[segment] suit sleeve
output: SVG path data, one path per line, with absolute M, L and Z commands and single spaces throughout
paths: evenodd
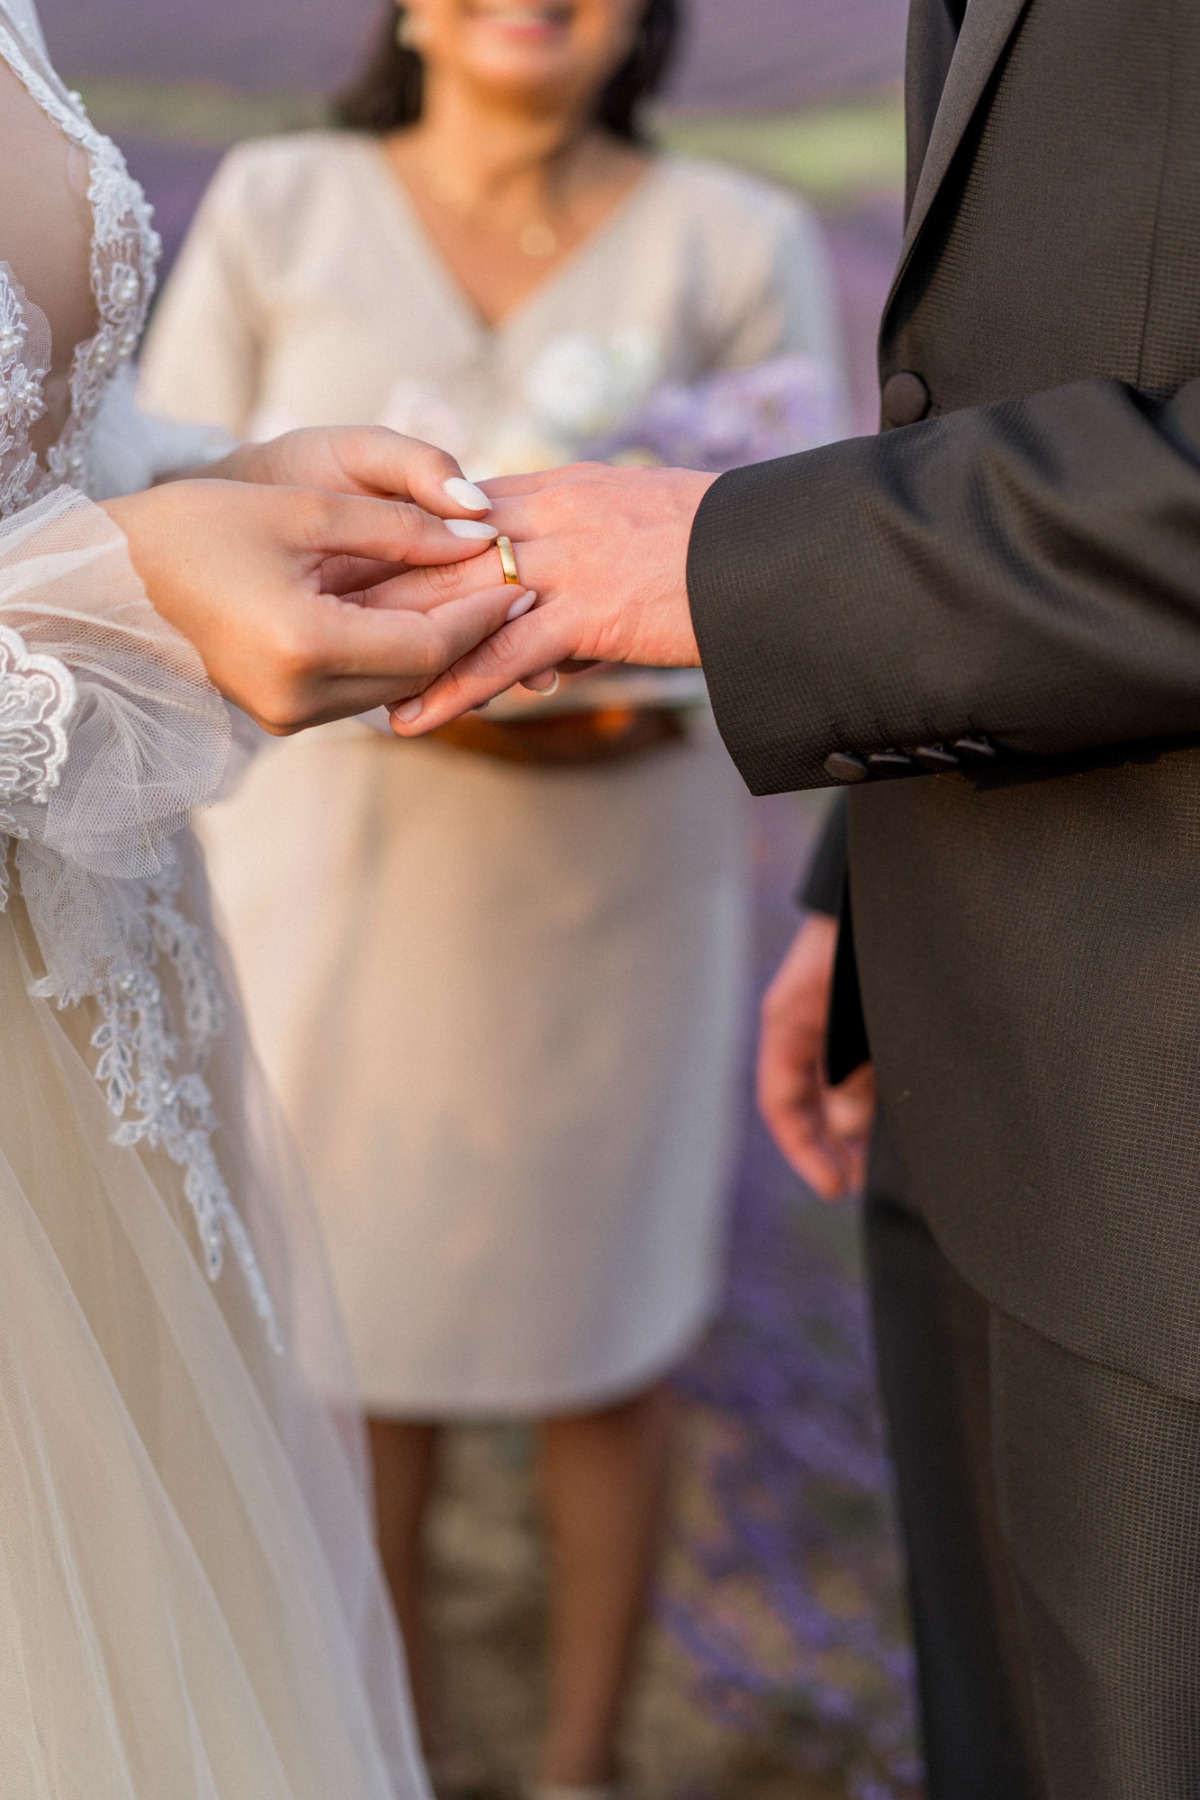
M 952 414 L 879 437 L 852 440 L 724 476 L 709 491 L 696 522 L 689 554 L 689 591 L 702 657 L 721 733 L 752 791 L 760 793 L 827 785 L 826 758 L 986 735 L 1002 752 L 1036 759 L 1200 733 L 1200 380 L 1166 400 L 1152 400 L 1118 383 L 1094 381 Z

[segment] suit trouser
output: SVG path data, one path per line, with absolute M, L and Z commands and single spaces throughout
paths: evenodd
M 1156 1390 L 1135 1378 L 1076 1356 L 991 1306 L 951 1270 L 926 1227 L 906 1205 L 893 1151 L 881 1132 L 868 1185 L 866 1238 L 877 1351 L 907 1551 L 930 1800 L 1200 1800 L 1200 1405 Z

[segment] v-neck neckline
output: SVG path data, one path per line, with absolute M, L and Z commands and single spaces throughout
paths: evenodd
M 389 159 L 383 139 L 371 137 L 364 146 L 390 201 L 393 216 L 415 243 L 433 283 L 479 343 L 497 343 L 509 337 L 545 306 L 639 208 L 663 175 L 667 159 L 655 153 L 648 166 L 604 219 L 542 280 L 496 322 L 489 322 L 478 309 L 433 237 L 419 211 L 407 185 Z

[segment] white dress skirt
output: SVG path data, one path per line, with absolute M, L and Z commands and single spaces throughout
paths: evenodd
M 435 743 L 401 744 L 352 723 L 268 749 L 238 794 L 201 821 L 211 873 L 257 1041 L 308 1162 L 366 1404 L 382 1416 L 429 1417 L 576 1411 L 628 1396 L 672 1367 L 711 1318 L 719 1298 L 747 965 L 747 799 L 707 713 L 695 714 L 687 741 L 626 762 L 567 768 L 517 767 Z M 725 170 L 662 157 L 604 227 L 499 328 L 484 327 L 441 260 L 373 138 L 321 132 L 239 149 L 218 174 L 157 314 L 142 370 L 150 406 L 254 434 L 292 425 L 383 420 L 445 443 L 473 474 L 568 460 L 586 421 L 613 423 L 639 381 L 691 380 L 790 350 L 828 364 L 838 353 L 825 265 L 812 221 L 793 199 Z

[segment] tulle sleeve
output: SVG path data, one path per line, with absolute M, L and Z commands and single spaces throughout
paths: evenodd
M 64 1004 L 96 989 L 114 952 L 125 946 L 129 930 L 127 884 L 159 876 L 174 864 L 172 841 L 194 807 L 213 797 L 223 778 L 232 743 L 228 714 L 191 645 L 154 610 L 130 561 L 125 539 L 103 510 L 70 489 L 61 489 L 0 525 L 0 832 L 18 841 L 17 868 L 46 968 L 46 991 Z

